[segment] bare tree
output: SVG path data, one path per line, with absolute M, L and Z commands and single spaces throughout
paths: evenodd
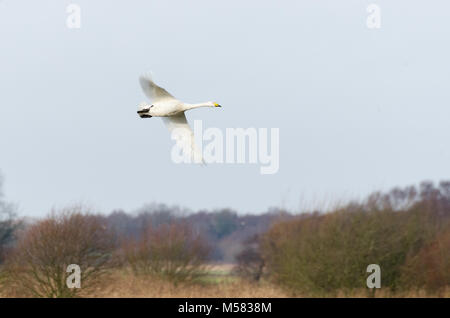
M 19 237 L 18 242 L 7 261 L 7 268 L 10 283 L 22 292 L 37 297 L 75 297 L 85 290 L 95 286 L 109 267 L 114 244 L 111 234 L 104 223 L 103 217 L 84 213 L 80 207 L 66 209 L 57 213 L 53 212 L 49 217 L 30 226 Z M 69 264 L 75 264 L 81 267 L 81 288 L 68 288 L 66 281 L 68 275 L 66 271 Z
M 193 232 L 191 227 L 184 223 L 172 223 L 170 224 L 164 224 L 154 228 L 150 223 L 142 233 L 139 239 L 132 239 L 125 243 L 123 249 L 126 264 L 130 266 L 134 273 L 138 275 L 156 275 L 176 282 L 192 280 L 200 275 L 204 272 L 204 264 L 209 252 L 209 246 L 200 235 Z

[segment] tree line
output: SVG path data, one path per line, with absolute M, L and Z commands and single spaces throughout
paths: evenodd
M 29 223 L 18 218 L 13 205 L 6 202 L 0 191 L 0 289 L 5 286 L 21 295 L 48 297 L 71 297 L 97 285 L 111 270 L 124 269 L 134 274 L 161 278 L 175 283 L 194 282 L 207 272 L 207 264 L 213 262 L 235 263 L 235 274 L 257 283 L 263 280 L 272 282 L 294 292 L 323 295 L 366 287 L 366 269 L 369 264 L 378 264 L 382 272 L 382 286 L 391 290 L 420 289 L 439 291 L 450 286 L 450 182 L 442 182 L 437 185 L 425 181 L 417 187 L 396 188 L 386 193 L 377 192 L 360 201 L 343 204 L 329 211 L 313 211 L 301 213 L 289 213 L 278 208 L 258 215 L 242 215 L 230 209 L 192 212 L 176 207 L 152 204 L 131 213 L 119 210 L 106 215 L 97 213 L 82 206 L 74 206 L 52 212 L 46 217 Z M 83 291 L 67 288 L 65 268 L 71 264 L 79 264 L 83 270 Z

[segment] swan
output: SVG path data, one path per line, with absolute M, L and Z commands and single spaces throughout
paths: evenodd
M 139 104 L 137 113 L 142 118 L 161 117 L 173 138 L 177 140 L 177 145 L 182 149 L 183 153 L 196 163 L 204 163 L 203 157 L 195 143 L 194 134 L 186 119 L 185 111 L 202 107 L 222 107 L 218 103 L 210 101 L 206 102 L 193 104 L 185 103 L 177 99 L 163 88 L 159 86 L 153 81 L 151 76 L 148 74 L 139 77 L 140 86 L 147 97 L 150 99 L 151 103 L 143 102 Z

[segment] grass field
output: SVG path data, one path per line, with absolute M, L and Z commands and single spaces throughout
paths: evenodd
M 229 264 L 215 265 L 208 266 L 208 274 L 202 277 L 195 282 L 175 284 L 158 278 L 133 275 L 129 270 L 121 269 L 116 269 L 106 276 L 96 288 L 82 293 L 81 297 L 112 298 L 190 298 L 264 298 L 307 297 L 315 297 L 319 295 L 307 294 L 301 294 L 288 291 L 266 280 L 257 283 L 248 281 L 233 274 L 233 265 Z M 380 288 L 373 294 L 367 289 L 344 291 L 339 291 L 335 294 L 321 295 L 321 297 L 353 297 L 357 298 L 366 297 L 439 297 L 450 298 L 450 288 L 438 294 L 428 294 L 424 291 L 412 291 L 392 293 L 387 289 Z M 14 290 L 4 287 L 0 292 L 0 297 L 24 297 Z
M 264 298 L 307 297 L 315 297 L 318 295 L 302 294 L 294 293 L 281 288 L 275 284 L 265 280 L 257 283 L 243 279 L 233 274 L 233 265 L 230 264 L 210 265 L 208 274 L 194 283 L 175 284 L 165 281 L 152 278 L 147 278 L 137 277 L 126 271 L 115 271 L 111 276 L 108 283 L 86 295 L 88 297 L 160 297 L 191 298 Z M 341 291 L 333 295 L 323 295 L 327 297 L 414 297 L 450 297 L 450 288 L 439 294 L 428 294 L 424 291 L 413 291 L 393 293 L 386 289 L 381 288 L 373 294 L 368 289 L 354 290 L 345 292 Z

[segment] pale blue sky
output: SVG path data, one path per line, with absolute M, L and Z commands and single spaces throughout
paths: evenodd
M 180 205 L 192 209 L 230 207 L 242 212 L 261 212 L 274 205 L 298 210 L 301 202 L 316 202 L 364 195 L 371 191 L 417 183 L 425 179 L 437 181 L 450 178 L 450 41 L 449 1 L 376 0 L 266 1 L 49 1 L 0 0 L 0 169 L 5 178 L 5 192 L 8 199 L 18 203 L 22 215 L 37 216 L 46 214 L 52 206 L 62 206 L 82 201 L 107 213 L 116 208 L 131 210 L 152 202 Z M 145 100 L 137 81 L 139 74 L 152 70 L 155 80 L 180 99 L 190 102 L 213 100 L 222 103 L 223 109 L 202 109 L 189 112 L 187 120 L 202 119 L 205 127 L 280 127 L 280 169 L 276 175 L 260 175 L 258 165 L 210 165 L 204 167 L 173 164 L 170 158 L 171 139 L 159 118 L 141 120 L 136 113 L 138 103 Z M 66 5 L 77 2 L 81 8 L 82 27 L 78 30 L 66 29 Z M 381 8 L 381 29 L 371 30 L 366 27 L 367 5 L 376 2 Z

